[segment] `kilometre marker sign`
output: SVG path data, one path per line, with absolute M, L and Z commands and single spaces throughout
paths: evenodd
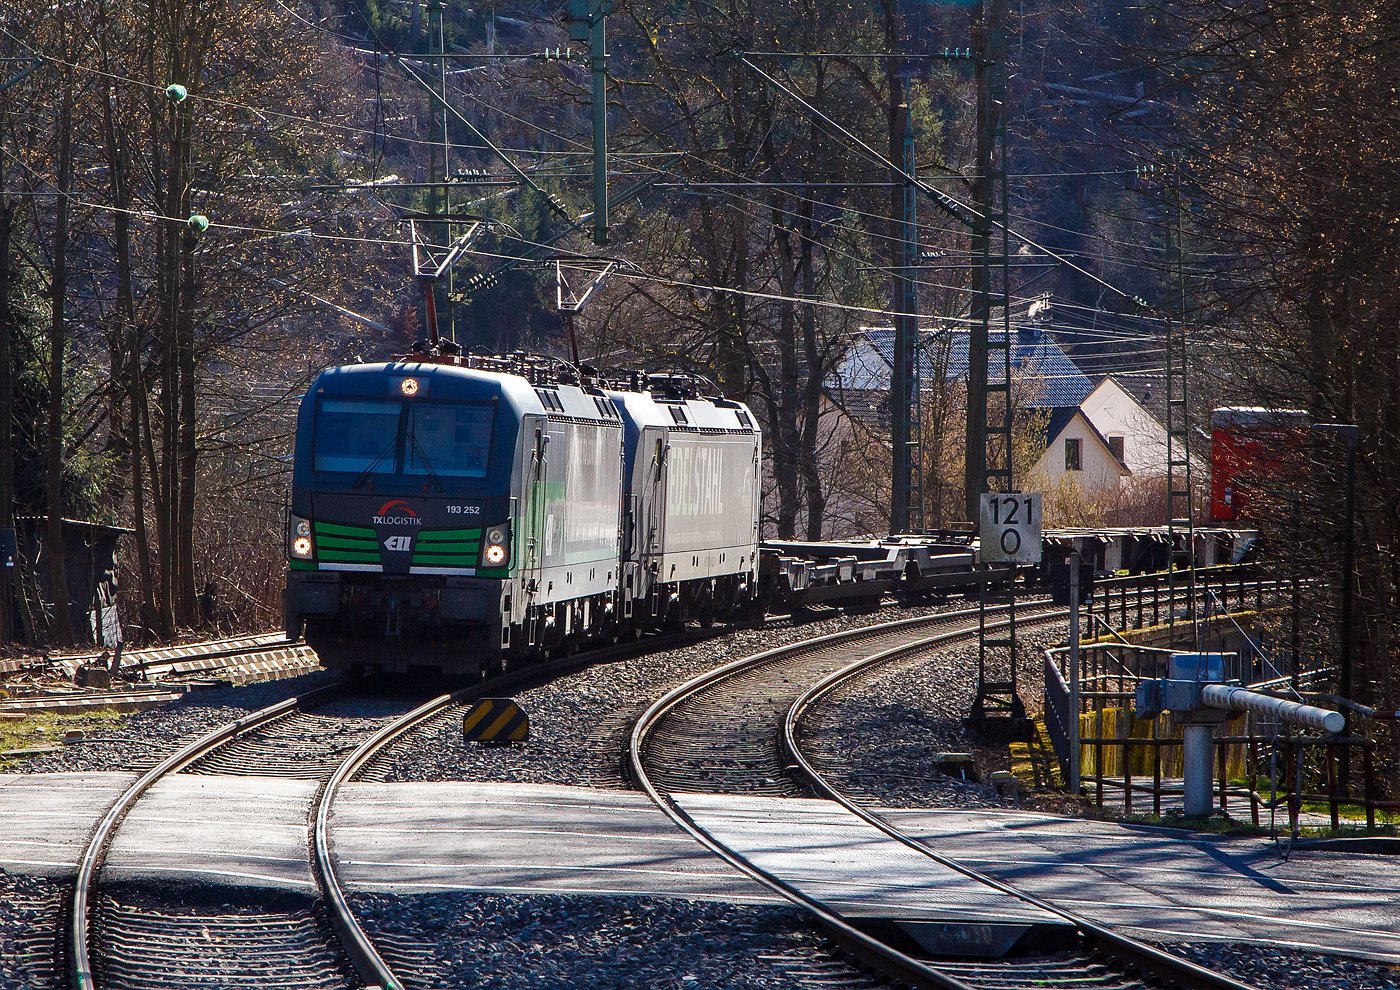
M 981 497 L 980 518 L 980 558 L 983 562 L 1004 563 L 1038 563 L 1041 559 L 1041 496 L 1036 494 L 982 493 Z

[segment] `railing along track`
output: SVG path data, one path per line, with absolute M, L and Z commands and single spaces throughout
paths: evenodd
M 817 681 L 829 690 L 845 676 L 957 642 L 976 641 L 976 626 L 932 631 L 937 627 L 976 617 L 972 610 L 889 623 L 812 640 L 762 653 L 718 668 L 687 682 L 657 701 L 635 725 L 627 758 L 634 783 L 679 825 L 737 869 L 811 912 L 836 944 L 909 986 L 964 990 L 1025 986 L 1049 979 L 1087 985 L 1124 988 L 1142 985 L 1124 975 L 1133 968 L 1190 990 L 1249 990 L 1247 985 L 1110 932 L 940 857 L 930 858 L 1010 898 L 1041 907 L 1077 926 L 1084 950 L 1050 960 L 992 960 L 974 963 L 949 963 L 910 956 L 851 925 L 834 910 L 724 845 L 688 814 L 656 782 L 682 783 L 674 768 L 655 767 L 654 753 L 677 746 L 657 742 L 670 722 L 679 722 L 681 709 L 689 702 L 699 717 L 722 706 L 713 700 L 694 700 L 756 672 L 771 674 L 760 681 L 758 695 L 774 708 L 772 673 L 786 663 L 797 669 L 804 659 L 831 648 L 861 647 L 864 655 L 820 671 Z M 835 795 L 785 740 L 793 720 L 791 704 L 786 704 L 767 740 L 782 771 L 793 766 L 818 794 Z M 1023 607 L 1017 623 L 1029 626 L 1065 619 L 1068 610 L 1052 609 L 1028 615 Z M 1119 961 L 1118 972 L 1106 970 L 1100 957 L 1106 954 Z M 904 837 L 893 836 L 926 856 L 930 852 Z M 772 793 L 761 786 L 750 786 L 744 793 Z M 795 689 L 796 701 L 810 693 L 805 689 Z M 929 632 L 909 639 L 906 633 Z M 742 697 L 742 685 L 733 692 Z

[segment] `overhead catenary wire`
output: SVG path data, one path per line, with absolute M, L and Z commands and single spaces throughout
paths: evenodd
M 614 277 L 646 281 L 674 288 L 743 296 L 768 301 L 793 303 L 838 311 L 856 312 L 891 318 L 900 314 L 888 308 L 858 305 L 803 296 L 786 296 L 781 294 L 694 282 L 646 272 L 614 272 Z M 403 238 L 371 237 L 321 233 L 306 229 L 289 230 L 234 224 L 221 221 L 210 221 L 210 228 L 259 235 L 271 238 L 291 237 L 330 242 L 355 243 L 398 248 L 411 248 L 411 241 Z M 122 209 L 108 204 L 89 202 L 69 194 L 72 205 L 110 212 L 118 212 L 153 223 L 173 221 L 183 223 L 186 218 L 162 215 L 150 210 Z M 465 252 L 477 257 L 516 263 L 532 261 L 531 257 L 471 248 Z M 942 323 L 972 325 L 979 322 L 969 317 L 944 316 L 939 318 Z M 521 239 L 523 246 L 547 248 L 552 245 Z M 1089 333 L 1079 328 L 1065 328 L 1077 333 Z M 377 222 L 396 223 L 401 221 L 386 219 Z
M 333 235 L 304 230 L 290 231 L 227 223 L 217 223 L 216 226 L 226 230 L 251 232 L 280 237 L 288 236 L 299 237 L 309 237 L 321 240 L 375 244 L 391 246 L 403 246 L 406 242 L 392 238 L 358 237 L 343 235 Z M 308 118 L 271 111 L 261 111 L 248 105 L 201 94 L 199 98 L 209 100 L 215 104 L 270 114 L 292 121 L 325 125 L 325 121 L 313 121 Z M 368 133 L 374 138 L 378 137 L 379 132 L 376 120 L 376 126 L 368 130 L 345 124 L 332 124 L 328 126 L 356 133 Z M 185 218 L 171 217 L 157 217 L 152 211 L 125 211 L 152 220 L 170 220 L 181 221 Z M 859 307 L 850 307 L 837 303 L 836 306 L 847 308 L 857 308 L 864 312 L 879 313 L 888 313 L 890 310 Z M 958 291 L 965 291 L 962 287 L 940 285 L 936 283 L 925 283 L 928 287 Z M 484 257 L 512 258 L 507 254 L 490 254 L 473 250 L 473 254 Z M 725 287 L 701 286 L 697 283 L 688 283 L 689 287 L 707 288 L 714 291 L 728 291 Z M 95 203 L 82 203 L 93 208 L 112 210 L 116 209 L 105 204 Z M 871 214 L 854 211 L 858 214 L 873 219 L 888 220 L 877 214 Z M 936 228 L 928 225 L 927 230 L 935 230 L 945 233 L 957 233 L 949 228 Z M 310 23 L 303 18 L 298 19 L 319 30 L 328 30 L 324 26 Z M 754 294 L 761 298 L 785 298 L 769 293 Z M 140 80 L 124 79 L 134 85 L 144 85 Z M 539 126 L 517 117 L 513 118 L 533 127 Z M 534 149 L 521 149 L 521 153 L 541 153 Z M 113 73 L 98 73 L 116 79 L 122 78 Z M 480 103 L 479 99 L 468 92 L 467 97 Z M 811 302 L 806 297 L 800 297 L 795 300 L 801 302 Z M 85 66 L 75 66 L 86 71 L 97 71 Z M 553 135 L 558 140 L 568 140 L 559 135 Z M 687 284 L 672 280 L 671 284 L 678 285 Z M 1071 266 L 1082 272 L 1078 266 Z M 857 228 L 847 228 L 855 232 Z M 869 232 L 857 231 L 864 234 Z M 582 142 L 569 142 L 577 144 Z M 766 208 L 767 204 L 761 204 Z
M 378 121 L 368 130 L 351 124 L 337 123 L 328 124 L 323 120 L 313 119 L 298 115 L 256 107 L 248 104 L 202 93 L 190 95 L 197 99 L 201 99 L 216 105 L 245 110 L 298 123 L 313 125 L 324 131 L 336 129 L 359 135 L 368 134 L 377 147 L 379 134 Z M 151 85 L 139 80 L 108 72 L 80 63 L 57 60 L 44 56 L 47 60 L 136 86 L 151 88 Z M 567 138 L 543 128 L 533 122 L 510 114 L 505 114 L 509 118 L 548 134 L 557 140 L 577 145 L 582 149 L 577 154 L 586 154 L 587 150 L 583 142 Z M 344 38 L 321 25 L 313 23 L 298 15 L 298 19 L 314 29 L 326 32 L 338 38 Z M 890 218 L 881 214 L 874 214 L 858 210 L 853 210 L 859 215 L 883 222 L 889 222 Z M 924 224 L 919 224 L 923 230 L 945 233 L 957 233 L 947 228 Z M 501 149 L 516 154 L 544 154 L 538 149 L 521 148 L 523 149 Z M 1021 217 L 1024 221 L 1052 229 L 1063 230 L 1054 225 L 1031 218 Z M 410 143 L 425 144 L 432 143 L 424 140 L 400 137 L 394 139 Z M 0 26 L 0 31 L 17 41 L 20 45 L 25 45 L 22 39 L 17 38 L 9 31 Z M 462 90 L 463 95 L 480 105 L 481 100 L 472 93 Z M 880 160 L 879 154 L 865 146 L 861 145 L 868 153 Z M 1110 171 L 1095 173 L 1064 173 L 1067 174 L 1116 174 Z M 832 122 L 830 122 L 848 137 L 853 137 Z M 500 112 L 500 108 L 492 107 L 493 111 Z M 944 178 L 958 178 L 955 174 Z M 558 152 L 566 155 L 570 152 Z M 1075 266 L 1078 271 L 1085 271 Z
M 879 164 L 902 176 L 939 203 L 947 207 L 960 209 L 978 220 L 983 219 L 983 215 L 973 207 L 935 189 L 916 177 L 909 174 L 872 149 L 860 139 L 813 106 L 794 91 L 741 55 L 740 60 L 811 113 L 839 131 L 847 139 L 871 157 Z M 1021 233 L 1004 224 L 1005 232 L 1025 244 L 1059 259 L 1077 272 L 1125 299 L 1132 301 L 1147 308 L 1145 302 L 1070 261 L 1051 249 L 1033 241 Z

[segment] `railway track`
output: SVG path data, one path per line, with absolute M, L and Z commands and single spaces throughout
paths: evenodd
M 98 888 L 99 875 L 117 829 L 146 792 L 164 778 L 179 772 L 293 776 L 303 779 L 325 779 L 342 760 L 347 738 L 360 739 L 392 718 L 381 700 L 353 698 L 347 685 L 337 684 L 278 703 L 218 729 L 178 750 L 141 775 L 114 803 L 98 825 L 80 861 L 69 918 L 70 985 L 81 990 L 94 987 L 153 988 L 168 986 L 171 978 L 186 986 L 222 986 L 253 981 L 268 987 L 338 988 L 348 984 L 351 970 L 342 951 L 329 934 L 331 922 L 313 899 L 284 898 L 280 909 L 266 910 L 255 904 L 187 903 L 183 896 L 169 899 L 145 893 L 114 895 Z
M 245 985 L 293 988 L 376 987 L 391 990 L 409 985 L 434 986 L 435 964 L 432 947 L 385 940 L 378 945 L 361 929 L 335 874 L 329 826 L 335 793 L 343 783 L 373 768 L 403 736 L 432 719 L 460 717 L 462 708 L 483 695 L 512 690 L 529 681 L 553 677 L 626 654 L 692 644 L 720 632 L 715 630 L 616 646 L 526 667 L 392 714 L 385 713 L 383 699 L 356 697 L 348 684 L 333 685 L 274 705 L 220 728 L 183 747 L 144 772 L 105 813 L 83 855 L 66 921 L 70 985 L 78 990 L 165 990 L 173 980 L 182 987 Z M 97 884 L 116 830 L 148 790 L 173 773 L 287 777 L 322 783 L 310 811 L 310 856 L 317 898 L 273 898 L 276 910 L 263 910 L 259 904 L 230 904 L 195 896 L 196 904 L 175 904 L 144 891 L 109 897 Z
M 940 857 L 839 795 L 800 752 L 797 726 L 803 711 L 824 694 L 865 670 L 977 638 L 975 611 L 892 623 L 810 641 L 752 656 L 696 678 L 659 699 L 635 725 L 628 757 L 633 781 L 681 826 L 736 867 L 811 912 L 834 942 L 852 956 L 777 958 L 769 961 L 801 982 L 843 980 L 852 986 L 875 985 L 859 970 L 872 968 L 908 986 L 987 990 L 1042 985 L 1047 981 L 1122 990 L 1154 982 L 1194 990 L 1248 990 L 1246 985 L 1111 932 Z M 912 852 L 960 875 L 984 896 L 1002 900 L 1009 915 L 1032 910 L 1047 911 L 1073 928 L 1070 943 L 1049 954 L 976 960 L 940 958 L 907 950 L 868 933 L 836 910 L 714 834 L 684 803 L 695 793 L 792 797 L 814 794 L 836 800 Z M 1065 610 L 1022 610 L 1017 623 L 1028 625 L 1064 620 Z
M 617 655 L 693 644 L 706 634 L 688 634 L 610 648 L 525 668 L 452 694 L 442 695 L 405 713 L 356 713 L 344 687 L 328 688 L 277 704 L 222 728 L 181 749 L 143 774 L 106 814 L 83 857 L 69 915 L 68 953 L 72 987 L 165 987 L 172 977 L 187 986 L 223 986 L 236 981 L 286 987 L 434 985 L 438 969 L 431 946 L 370 939 L 357 922 L 335 875 L 330 829 L 331 808 L 339 786 L 357 776 L 371 779 L 396 742 L 427 721 L 458 716 L 462 707 L 483 694 L 512 690 L 527 681 L 553 677 Z M 176 906 L 140 897 L 106 897 L 96 886 L 111 837 L 143 793 L 167 775 L 177 772 L 295 777 L 322 782 L 311 812 L 310 855 L 320 897 L 266 911 L 253 904 Z M 670 753 L 692 765 L 678 776 L 652 761 L 661 783 L 671 789 L 689 785 L 686 774 L 698 771 L 715 791 L 788 796 L 809 793 L 816 786 L 796 777 L 770 726 L 786 717 L 791 700 L 815 680 L 848 668 L 853 653 L 893 655 L 928 648 L 930 637 L 955 637 L 974 611 L 902 621 L 845 633 L 766 654 L 753 666 L 764 686 L 762 704 L 741 705 L 738 721 L 726 715 L 738 695 L 693 701 L 687 713 L 693 725 L 710 724 Z M 716 726 L 727 722 L 742 745 L 729 747 L 722 762 L 705 754 L 734 733 Z M 1047 621 L 1064 614 L 1046 607 L 1023 608 L 1021 622 Z M 265 643 L 230 644 L 229 655 L 266 649 Z M 731 681 L 737 664 L 708 677 L 716 684 Z M 750 736 L 767 740 L 758 753 L 746 745 Z M 1185 985 L 1239 988 L 1217 978 L 1217 982 Z M 974 981 L 927 985 L 994 985 Z M 835 963 L 818 959 L 815 972 Z M 792 660 L 806 660 L 800 676 Z M 633 735 L 633 754 L 641 752 Z

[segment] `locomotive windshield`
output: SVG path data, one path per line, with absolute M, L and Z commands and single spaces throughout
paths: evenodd
M 314 466 L 316 471 L 365 472 L 392 474 L 396 471 L 395 445 L 397 441 L 401 404 L 374 400 L 343 400 L 326 398 L 320 403 L 316 425 Z
M 405 445 L 405 473 L 412 475 L 430 475 L 464 477 L 485 477 L 495 408 L 484 406 L 429 404 L 424 403 L 411 406 L 408 428 L 408 441 Z
M 416 476 L 485 478 L 495 411 L 493 406 L 408 403 L 374 400 L 325 398 L 320 403 L 316 417 L 314 467 L 316 471 L 350 472 L 359 475 L 393 475 L 399 473 Z M 401 417 L 405 428 L 400 431 Z

